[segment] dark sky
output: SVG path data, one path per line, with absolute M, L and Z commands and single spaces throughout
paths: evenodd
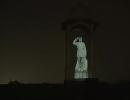
M 86 6 L 87 4 L 85 0 L 11 0 L 5 1 L 1 1 L 1 6 L 0 10 L 1 14 L 0 19 L 0 51 L 1 51 L 0 56 L 0 83 L 7 83 L 11 79 L 15 79 L 26 83 L 31 82 L 31 83 L 48 82 L 63 82 L 64 78 L 65 58 L 65 32 L 61 30 L 61 23 L 70 16 L 73 16 L 75 12 L 80 13 L 76 10 L 81 8 L 77 8 L 77 2 L 82 2 L 83 6 Z M 129 31 L 130 22 L 129 17 L 130 19 L 130 8 L 129 6 L 130 2 L 126 0 L 118 0 L 118 2 L 115 0 L 88 0 L 88 6 L 90 11 L 92 12 L 91 17 L 95 20 L 99 22 L 100 24 L 96 31 L 93 33 L 94 43 L 95 50 L 94 51 L 95 56 L 94 61 L 94 65 L 95 76 L 103 80 L 113 81 L 114 80 L 130 80 L 130 65 L 129 61 L 130 53 L 129 54 L 130 48 L 129 44 L 130 40 L 129 37 L 130 29 Z M 86 11 L 86 18 L 87 16 L 87 11 L 84 7 L 84 14 Z

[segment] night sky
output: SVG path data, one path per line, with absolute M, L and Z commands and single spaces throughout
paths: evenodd
M 0 57 L 0 83 L 6 83 L 10 80 L 14 80 L 15 79 L 21 82 L 28 83 L 36 83 L 47 82 L 52 83 L 63 82 L 64 78 L 65 58 L 65 32 L 61 30 L 61 23 L 66 20 L 70 16 L 77 15 L 81 13 L 77 10 L 82 8 L 87 18 L 87 9 L 84 7 L 88 5 L 89 10 L 91 13 L 91 18 L 95 20 L 100 23 L 96 30 L 93 34 L 94 44 L 94 72 L 96 77 L 102 80 L 112 82 L 118 80 L 130 80 L 130 65 L 129 61 L 130 55 L 130 23 L 130 6 L 129 8 L 130 1 L 126 0 L 118 0 L 118 2 L 115 0 L 88 0 L 88 4 L 85 0 L 7 0 L 1 0 L 0 11 L 1 15 L 0 16 L 0 52 L 1 50 Z M 83 8 L 76 5 L 80 1 Z

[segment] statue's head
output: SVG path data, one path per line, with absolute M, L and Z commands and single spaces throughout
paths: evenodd
M 82 37 L 79 37 L 79 42 L 82 42 Z

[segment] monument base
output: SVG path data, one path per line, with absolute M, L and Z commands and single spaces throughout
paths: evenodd
M 96 78 L 87 78 L 85 79 L 80 79 L 68 80 L 64 81 L 64 84 L 67 86 L 72 86 L 81 87 L 84 86 L 82 87 L 87 86 L 96 86 L 98 83 L 98 79 Z

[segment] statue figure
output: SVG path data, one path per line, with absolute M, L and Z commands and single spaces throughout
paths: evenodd
M 87 71 L 88 63 L 86 58 L 87 54 L 85 43 L 82 41 L 82 37 L 78 37 L 74 39 L 73 44 L 74 45 L 77 47 L 77 62 L 75 67 L 75 71 L 74 78 L 77 79 L 83 79 L 88 78 L 88 72 Z

